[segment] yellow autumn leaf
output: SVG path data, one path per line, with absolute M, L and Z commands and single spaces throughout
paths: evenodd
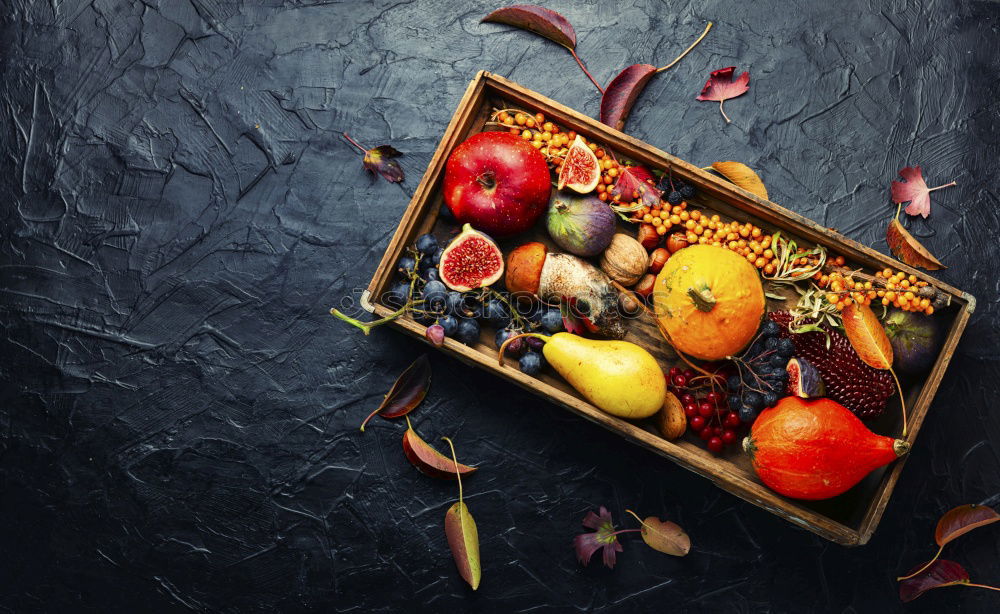
M 769 199 L 767 191 L 763 183 L 757 174 L 745 164 L 733 161 L 721 161 L 712 163 L 711 168 L 736 185 L 766 200 Z

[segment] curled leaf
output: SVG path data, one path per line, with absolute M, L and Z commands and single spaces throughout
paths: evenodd
M 905 181 L 894 180 L 891 184 L 891 193 L 893 202 L 899 204 L 910 201 L 904 211 L 909 215 L 920 215 L 925 218 L 930 214 L 930 192 L 940 189 L 956 185 L 955 181 L 933 188 L 928 188 L 923 178 L 920 166 L 905 167 L 898 172 Z
M 481 579 L 481 567 L 477 526 L 468 508 L 463 499 L 460 465 L 457 461 L 453 444 L 449 438 L 444 437 L 451 450 L 453 465 L 459 485 L 459 501 L 453 504 L 446 513 L 445 522 L 445 531 L 447 540 L 457 567 L 461 576 L 475 591 L 478 587 Z
M 403 154 L 391 146 L 386 145 L 382 145 L 366 151 L 363 161 L 364 167 L 373 174 L 377 173 L 390 182 L 401 182 L 404 178 L 404 173 L 398 162 L 392 159 Z
M 679 525 L 670 521 L 662 521 L 653 515 L 642 521 L 632 510 L 625 510 L 642 523 L 641 535 L 646 544 L 657 551 L 676 556 L 685 556 L 690 550 L 690 538 Z
M 473 467 L 462 464 L 457 464 L 457 474 L 455 465 L 452 460 L 440 453 L 418 435 L 407 418 L 408 428 L 402 438 L 402 445 L 405 457 L 420 471 L 431 477 L 442 479 L 457 479 L 458 474 L 467 475 L 476 471 L 478 467 Z
M 954 508 L 943 515 L 936 526 L 935 535 L 935 541 L 941 547 L 959 537 L 979 527 L 1000 521 L 1000 515 L 989 506 L 973 504 L 969 504 Z
M 747 191 L 756 195 L 766 200 L 769 198 L 767 191 L 763 183 L 757 174 L 745 164 L 733 161 L 721 161 L 715 162 L 711 165 L 712 169 L 719 173 L 728 180 Z
M 576 45 L 576 36 L 575 31 L 571 24 L 560 13 L 535 5 L 515 5 L 495 10 L 481 20 L 483 22 L 491 22 L 509 25 L 533 32 L 567 48 L 572 51 Z
M 744 72 L 734 80 L 735 65 L 713 71 L 696 100 L 709 101 L 718 101 L 720 105 L 720 110 L 726 122 L 730 124 L 730 119 L 725 113 L 723 107 L 724 101 L 744 94 L 749 88 L 749 72 Z
M 648 64 L 635 64 L 626 68 L 616 76 L 606 88 L 602 97 L 600 109 L 600 122 L 622 131 L 626 119 L 637 98 L 653 75 L 657 73 L 657 68 Z
M 387 419 L 392 419 L 404 416 L 414 409 L 425 398 L 430 384 L 431 376 L 430 364 L 425 354 L 417 359 L 398 377 L 378 408 L 366 417 L 360 428 L 362 432 L 371 418 L 378 414 Z
M 636 165 L 619 168 L 619 175 L 614 186 L 611 190 L 612 197 L 619 197 L 617 201 L 622 204 L 635 201 L 646 207 L 658 207 L 663 191 L 655 185 L 654 177 L 646 167 Z
M 875 313 L 868 306 L 853 302 L 844 308 L 842 315 L 843 322 L 846 334 L 852 346 L 864 362 L 875 369 L 885 370 L 891 368 L 893 360 L 893 351 L 891 343 L 881 323 Z
M 893 255 L 903 262 L 911 266 L 924 268 L 928 270 L 939 270 L 946 267 L 938 260 L 914 237 L 903 227 L 899 220 L 894 218 L 887 227 L 886 240 Z
M 940 559 L 935 561 L 924 570 L 910 578 L 901 582 L 899 588 L 900 599 L 904 602 L 913 601 L 927 591 L 936 588 L 970 583 L 969 573 L 959 564 L 949 560 Z

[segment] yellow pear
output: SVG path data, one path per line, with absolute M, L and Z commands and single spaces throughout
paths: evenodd
M 646 418 L 656 413 L 663 405 L 666 393 L 666 384 L 663 372 L 653 356 L 643 348 L 630 342 L 614 340 L 594 340 L 561 331 L 549 337 L 536 335 L 544 340 L 543 355 L 552 367 L 591 403 L 609 414 L 628 419 Z

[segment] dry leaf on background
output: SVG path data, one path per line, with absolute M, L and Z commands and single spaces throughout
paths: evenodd
M 404 173 L 398 162 L 392 159 L 403 154 L 391 146 L 386 145 L 382 145 L 366 151 L 363 161 L 364 167 L 373 174 L 377 173 L 390 182 L 401 182 L 404 178 Z
M 921 596 L 924 592 L 936 588 L 970 583 L 969 573 L 959 564 L 949 560 L 940 559 L 935 561 L 924 570 L 912 577 L 901 582 L 899 588 L 900 599 L 904 602 L 910 602 Z
M 398 377 L 378 408 L 366 417 L 360 428 L 362 432 L 371 418 L 378 414 L 387 419 L 402 417 L 414 409 L 425 397 L 429 388 L 431 377 L 431 371 L 429 361 L 426 355 L 422 355 L 417 359 Z
M 657 551 L 676 556 L 685 556 L 690 550 L 690 538 L 679 525 L 670 521 L 662 521 L 654 516 L 650 516 L 641 521 L 641 535 L 646 544 Z M 637 515 L 630 510 L 626 511 L 639 519 Z
M 461 463 L 457 464 L 457 472 L 453 461 L 439 452 L 419 436 L 413 428 L 407 416 L 408 428 L 402 438 L 402 445 L 405 457 L 419 470 L 430 477 L 442 479 L 457 479 L 457 474 L 468 475 L 474 472 L 479 468 L 465 465 Z
M 652 77 L 657 71 L 657 67 L 647 64 L 635 64 L 626 68 L 615 77 L 607 87 L 602 96 L 600 108 L 600 121 L 618 130 L 622 130 L 627 117 L 638 96 Z
M 481 20 L 483 22 L 491 22 L 509 25 L 533 32 L 567 48 L 572 51 L 576 46 L 576 36 L 575 31 L 571 24 L 560 13 L 535 5 L 515 5 L 495 10 Z
M 770 198 L 763 183 L 759 177 L 754 171 L 744 164 L 733 161 L 721 161 L 711 164 L 712 169 L 719 173 L 728 180 L 747 191 L 752 193 L 766 200 Z
M 920 215 L 925 218 L 930 214 L 930 198 L 929 193 L 936 190 L 957 185 L 955 181 L 933 188 L 928 188 L 923 178 L 920 166 L 905 167 L 898 172 L 905 181 L 894 180 L 891 184 L 892 202 L 899 204 L 910 201 L 903 211 L 910 215 Z
M 935 535 L 935 541 L 941 547 L 976 528 L 1000 521 L 1000 515 L 990 507 L 985 505 L 968 504 L 954 508 L 943 515 L 936 526 Z
M 724 101 L 744 94 L 749 88 L 750 72 L 745 72 L 734 80 L 733 77 L 736 66 L 732 66 L 710 72 L 710 77 L 696 99 L 706 101 L 718 101 L 720 105 L 720 110 L 727 124 L 731 121 L 724 111 L 723 106 Z
M 886 232 L 886 240 L 892 254 L 901 261 L 911 266 L 924 268 L 928 270 L 939 270 L 946 267 L 938 260 L 914 237 L 903 227 L 899 220 L 894 218 L 890 222 Z
M 475 591 L 478 587 L 481 579 L 481 566 L 477 526 L 468 507 L 464 502 L 461 478 L 461 472 L 452 441 L 448 437 L 443 437 L 450 447 L 452 456 L 453 466 L 459 486 L 459 501 L 455 503 L 447 510 L 445 520 L 445 534 L 455 562 L 461 576 Z

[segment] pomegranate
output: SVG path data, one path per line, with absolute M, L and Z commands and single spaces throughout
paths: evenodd
M 498 237 L 510 236 L 529 229 L 546 210 L 551 189 L 549 169 L 542 154 L 523 139 L 507 132 L 482 132 L 474 135 L 456 147 L 447 161 L 444 180 L 444 200 L 459 223 L 469 223 L 482 231 Z
M 463 292 L 477 288 L 488 286 L 497 281 L 503 275 L 504 265 L 502 253 L 494 242 L 486 235 L 472 228 L 470 224 L 466 223 L 461 233 L 452 240 L 442 253 L 438 267 L 441 281 L 452 290 Z

